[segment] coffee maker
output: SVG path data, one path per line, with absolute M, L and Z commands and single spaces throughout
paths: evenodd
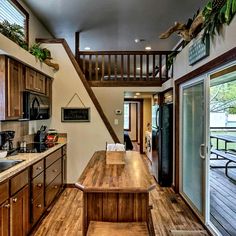
M 8 155 L 14 155 L 12 154 L 16 152 L 16 150 L 14 147 L 13 149 L 13 140 L 15 135 L 15 131 L 1 131 L 0 134 L 0 150 L 6 150 L 8 153 Z

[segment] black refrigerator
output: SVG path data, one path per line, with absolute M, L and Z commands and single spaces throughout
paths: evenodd
M 164 187 L 171 186 L 172 182 L 173 174 L 173 104 L 171 103 L 169 104 L 164 104 L 160 106 L 159 105 L 155 105 L 152 110 L 152 150 L 152 167 L 153 173 L 159 184 Z

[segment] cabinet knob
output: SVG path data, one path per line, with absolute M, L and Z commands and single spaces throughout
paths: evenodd
M 41 188 L 42 186 L 42 184 L 40 183 L 36 185 L 38 186 L 37 187 Z
M 54 189 L 57 189 L 59 187 L 56 185 L 55 184 Z
M 43 205 L 39 204 L 38 203 L 37 208 L 41 208 L 42 206 Z
M 57 172 L 58 170 L 57 169 L 53 169 L 53 172 Z
M 13 198 L 12 200 L 15 204 L 17 202 L 17 198 Z
M 42 167 L 40 166 L 35 169 L 37 170 L 42 170 Z
M 9 208 L 10 206 L 10 204 L 8 204 L 4 205 L 5 208 Z

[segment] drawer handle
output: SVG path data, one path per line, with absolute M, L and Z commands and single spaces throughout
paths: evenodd
M 17 198 L 13 198 L 12 200 L 15 204 L 16 203 L 18 199 Z
M 54 189 L 57 189 L 59 187 L 56 185 L 55 184 Z
M 42 186 L 42 184 L 40 183 L 36 185 L 38 186 L 36 187 L 41 188 Z
M 58 171 L 57 169 L 53 169 L 53 171 L 54 173 Z
M 10 204 L 8 204 L 4 205 L 5 208 L 9 208 L 10 206 Z
M 39 204 L 38 203 L 37 208 L 41 208 L 42 206 L 43 205 Z
M 42 167 L 40 166 L 35 169 L 37 170 L 42 170 Z

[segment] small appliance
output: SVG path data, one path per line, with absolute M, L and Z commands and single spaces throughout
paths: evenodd
M 10 130 L 8 131 L 4 131 L 0 132 L 0 150 L 5 150 L 7 151 L 7 155 L 13 155 L 17 153 L 17 149 L 13 147 L 13 140 L 15 135 L 15 131 Z
M 38 130 L 35 136 L 35 137 L 34 141 L 40 143 L 44 143 L 46 141 L 47 131 L 47 126 L 42 125 L 40 129 L 41 130 Z

